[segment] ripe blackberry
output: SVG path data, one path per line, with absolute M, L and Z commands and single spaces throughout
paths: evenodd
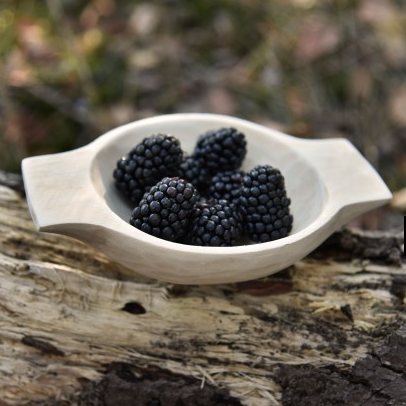
M 199 203 L 196 208 L 190 232 L 188 236 L 188 244 L 200 246 L 233 246 L 237 245 L 242 232 L 242 219 L 235 205 L 225 200 L 220 200 L 210 199 L 210 200 Z
M 145 192 L 146 188 L 143 183 L 133 176 L 132 172 L 128 170 L 129 160 L 127 157 L 122 157 L 117 163 L 116 167 L 113 173 L 113 177 L 115 181 L 115 185 L 117 189 L 134 203 L 138 204 L 142 197 Z
M 248 235 L 253 242 L 265 242 L 282 238 L 288 235 L 292 228 L 293 220 L 289 207 L 291 202 L 286 193 L 284 178 L 279 170 L 269 165 L 258 165 L 250 171 L 244 176 L 241 189 L 240 208 L 244 216 L 245 228 Z
M 205 193 L 211 178 L 206 168 L 201 166 L 199 162 L 191 156 L 187 156 L 183 158 L 183 159 L 179 167 L 179 177 L 185 179 L 189 182 L 193 184 L 199 191 L 199 193 Z
M 239 131 L 233 128 L 222 128 L 217 130 L 207 132 L 199 137 L 193 155 L 196 160 L 198 160 L 202 167 L 206 167 L 210 174 L 213 175 L 218 172 L 223 171 L 237 169 L 241 166 L 246 154 L 246 144 L 245 135 Z
M 165 176 L 171 176 L 175 175 L 181 162 L 183 155 L 179 140 L 172 136 L 165 134 L 155 134 L 146 138 L 132 149 L 126 156 L 121 158 L 117 163 L 113 175 L 116 186 L 123 194 L 129 197 L 136 204 L 145 192 L 145 187 L 153 185 Z
M 212 177 L 208 193 L 209 197 L 214 198 L 218 200 L 223 199 L 235 204 L 238 204 L 241 190 L 241 186 L 244 175 L 244 171 L 240 170 L 232 170 L 230 171 L 220 172 Z
M 153 186 L 149 191 L 145 193 L 138 206 L 133 210 L 130 220 L 130 224 L 147 233 L 160 238 L 171 241 L 177 241 L 185 235 L 188 230 L 194 207 L 198 199 L 198 195 L 194 186 L 183 179 L 166 177 Z

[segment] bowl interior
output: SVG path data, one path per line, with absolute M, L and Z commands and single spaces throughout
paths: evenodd
M 198 119 L 193 117 L 177 120 L 144 120 L 120 127 L 104 135 L 100 150 L 95 154 L 92 164 L 91 177 L 96 190 L 114 214 L 118 216 L 130 227 L 128 223 L 132 209 L 131 205 L 125 201 L 115 188 L 112 174 L 118 160 L 122 156 L 126 155 L 132 148 L 146 137 L 158 132 L 171 134 L 179 139 L 183 150 L 187 153 L 191 154 L 199 136 L 206 131 L 228 126 L 232 126 L 240 130 L 246 135 L 247 145 L 247 154 L 242 167 L 246 171 L 258 164 L 269 164 L 279 169 L 285 177 L 287 193 L 291 200 L 291 211 L 294 217 L 294 224 L 291 235 L 302 231 L 316 220 L 322 211 L 326 197 L 325 186 L 312 165 L 297 150 L 293 149 L 289 142 L 290 135 L 285 138 L 279 133 L 261 126 L 252 125 L 241 120 L 230 122 L 230 118 L 224 119 Z

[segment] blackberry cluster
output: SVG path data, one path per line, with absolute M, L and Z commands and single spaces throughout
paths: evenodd
M 239 202 L 241 212 L 243 213 L 245 221 L 245 228 L 249 238 L 255 242 L 265 242 L 282 238 L 287 236 L 292 229 L 293 221 L 293 217 L 290 213 L 289 207 L 291 202 L 286 193 L 284 178 L 279 170 L 269 165 L 264 165 L 255 167 L 244 176 L 241 189 L 241 194 Z
M 238 205 L 241 193 L 241 187 L 243 178 L 245 174 L 243 170 L 237 169 L 239 170 L 232 170 L 218 173 L 212 177 L 208 193 L 209 197 L 214 198 L 218 200 L 223 199 L 235 204 Z
M 210 179 L 209 173 L 206 168 L 201 166 L 197 160 L 192 156 L 185 156 L 181 163 L 179 167 L 178 176 L 185 179 L 194 185 L 201 193 L 205 193 L 208 187 Z
M 234 246 L 238 244 L 242 231 L 242 219 L 236 205 L 225 200 L 218 200 L 212 199 L 212 200 L 201 202 L 196 207 L 190 233 L 188 239 L 192 245 L 205 246 Z
M 203 134 L 199 137 L 192 155 L 188 156 L 182 151 L 179 140 L 172 136 L 164 134 L 157 134 L 145 139 L 117 162 L 113 175 L 116 187 L 124 195 L 130 199 L 135 206 L 130 216 L 130 224 L 147 233 L 166 240 L 188 244 L 204 246 L 235 246 L 247 239 L 253 242 L 267 242 L 287 236 L 292 229 L 293 217 L 290 213 L 290 201 L 286 193 L 284 178 L 279 170 L 269 165 L 258 165 L 246 173 L 240 168 L 246 154 L 246 142 L 244 134 L 233 128 L 221 128 Z
M 246 154 L 246 144 L 245 135 L 239 131 L 233 128 L 223 128 L 213 131 L 208 131 L 199 138 L 193 154 L 194 159 L 198 161 L 201 167 L 205 167 L 212 176 L 218 172 L 237 169 L 241 166 Z
M 144 195 L 138 206 L 134 208 L 131 215 L 130 224 L 147 233 L 160 238 L 171 241 L 178 241 L 188 232 L 193 210 L 198 200 L 198 193 L 192 184 L 187 182 L 183 179 L 166 177 L 161 180 L 148 191 Z
M 143 182 L 135 177 L 133 171 L 131 170 L 130 159 L 129 157 L 122 157 L 117 161 L 116 168 L 113 173 L 113 176 L 115 183 L 116 188 L 120 191 L 120 193 L 128 198 L 134 203 L 138 203 L 142 197 L 145 191 L 145 186 Z
M 181 148 L 179 140 L 173 136 L 165 134 L 156 134 L 146 138 L 132 149 L 125 157 L 120 158 L 113 173 L 116 186 L 120 192 L 129 198 L 134 203 L 138 203 L 146 189 L 154 184 L 165 176 L 172 176 L 177 173 L 183 157 L 183 152 Z

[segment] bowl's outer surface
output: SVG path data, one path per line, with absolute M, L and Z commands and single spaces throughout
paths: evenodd
M 307 255 L 330 235 L 352 218 L 390 201 L 391 193 L 377 173 L 350 143 L 343 139 L 317 140 L 302 140 L 241 119 L 220 115 L 191 113 L 160 116 L 128 124 L 110 131 L 85 147 L 70 152 L 24 159 L 23 172 L 29 206 L 34 222 L 39 230 L 69 235 L 90 244 L 113 259 L 138 273 L 169 282 L 184 284 L 202 284 L 236 282 L 269 275 L 290 265 Z M 169 133 L 179 138 L 184 151 L 191 153 L 199 135 L 208 130 L 233 126 L 246 134 L 247 142 L 247 155 L 242 168 L 248 170 L 258 164 L 269 164 L 279 168 L 284 175 L 294 221 L 292 233 L 287 237 L 273 242 L 232 247 L 197 247 L 169 242 L 146 234 L 128 224 L 132 208 L 120 197 L 114 186 L 112 175 L 117 160 L 143 139 L 155 133 Z

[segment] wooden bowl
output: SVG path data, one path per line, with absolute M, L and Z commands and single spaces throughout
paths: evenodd
M 348 140 L 342 139 L 310 140 L 299 139 L 251 122 L 229 116 L 191 113 L 167 115 L 144 119 L 113 129 L 86 146 L 73 151 L 23 159 L 22 168 L 30 211 L 37 230 L 71 236 L 92 246 L 133 271 L 160 280 L 180 284 L 211 284 L 244 281 L 269 275 L 289 266 L 306 256 L 334 232 L 356 216 L 382 205 L 391 199 L 391 193 L 377 173 Z M 143 139 L 157 132 L 168 133 L 178 137 L 185 152 L 192 152 L 198 136 L 206 131 L 223 127 L 234 127 L 246 134 L 247 155 L 242 168 L 248 170 L 259 164 L 269 164 L 280 169 L 284 177 L 294 219 L 293 229 L 290 236 L 271 242 L 230 247 L 208 247 L 192 246 L 166 241 L 147 234 L 131 226 L 129 220 L 132 207 L 123 200 L 114 186 L 112 175 L 117 160 Z

